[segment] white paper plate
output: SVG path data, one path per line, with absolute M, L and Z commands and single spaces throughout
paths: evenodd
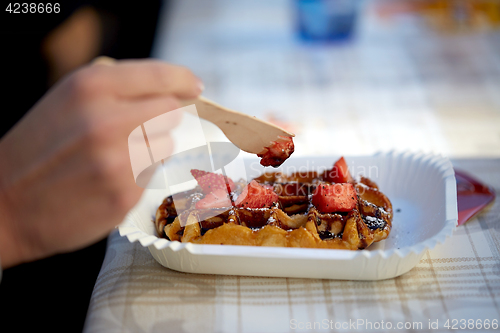
M 377 280 L 395 277 L 407 272 L 416 266 L 427 249 L 431 249 L 452 234 L 457 222 L 456 184 L 452 165 L 447 158 L 429 154 L 388 152 L 370 156 L 354 157 L 344 156 L 351 170 L 367 176 L 379 184 L 380 190 L 388 196 L 393 203 L 394 215 L 392 231 L 386 240 L 374 244 L 366 250 L 354 251 L 340 250 L 208 245 L 174 242 L 157 237 L 152 220 L 157 208 L 165 197 L 166 192 L 159 190 L 146 190 L 140 202 L 128 215 L 119 229 L 120 234 L 127 237 L 130 242 L 138 241 L 150 250 L 153 257 L 165 267 L 184 272 L 214 274 L 283 277 L 367 280 Z M 292 158 L 282 166 L 284 172 L 298 170 L 330 168 L 338 157 Z

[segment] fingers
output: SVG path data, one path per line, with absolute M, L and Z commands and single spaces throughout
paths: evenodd
M 114 61 L 110 58 L 102 57 L 95 60 L 94 70 L 101 80 L 102 85 L 105 82 L 106 89 L 110 89 L 117 95 L 124 98 L 133 98 L 148 97 L 154 95 L 172 95 L 182 99 L 194 98 L 201 94 L 203 87 L 201 80 L 194 75 L 190 70 L 184 67 L 178 66 L 155 60 L 136 60 Z
M 99 56 L 92 61 L 92 65 L 112 65 L 116 64 L 116 59 L 110 57 L 104 56 Z

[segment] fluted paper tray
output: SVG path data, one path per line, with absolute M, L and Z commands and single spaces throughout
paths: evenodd
M 352 251 L 340 250 L 261 247 L 221 245 L 203 245 L 188 243 L 173 242 L 157 237 L 152 219 L 166 192 L 158 190 L 146 190 L 140 202 L 128 215 L 119 229 L 120 234 L 127 237 L 131 242 L 139 241 L 143 246 L 148 247 L 153 257 L 163 266 L 179 271 L 194 273 L 282 277 L 366 280 L 377 280 L 395 277 L 407 272 L 417 265 L 426 250 L 431 249 L 438 243 L 444 242 L 447 236 L 451 236 L 457 222 L 457 209 L 456 184 L 452 165 L 446 157 L 420 153 L 402 153 L 390 152 L 367 156 L 356 157 L 344 156 L 350 168 L 355 173 L 363 174 L 378 183 L 380 190 L 390 198 L 394 209 L 393 228 L 388 238 L 371 246 L 366 250 Z M 309 169 L 330 168 L 338 158 L 339 157 L 291 158 L 282 166 L 283 172 Z

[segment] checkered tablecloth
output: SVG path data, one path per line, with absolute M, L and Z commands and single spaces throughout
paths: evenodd
M 466 324 L 471 332 L 479 330 L 479 324 L 489 323 L 491 332 L 500 318 L 500 202 L 496 201 L 487 210 L 457 229 L 452 237 L 426 253 L 418 265 L 408 273 L 393 279 L 378 281 L 347 281 L 187 274 L 167 269 L 156 262 L 147 249 L 114 233 L 110 236 L 106 257 L 94 290 L 86 324 L 86 332 L 314 332 L 331 330 L 341 332 L 383 332 L 398 328 L 402 331 L 447 331 L 446 324 L 459 328 Z M 500 192 L 500 159 L 487 160 L 455 160 L 454 165 L 473 174 Z

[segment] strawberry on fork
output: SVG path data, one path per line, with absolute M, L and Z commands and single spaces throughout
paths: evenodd
M 228 109 L 202 96 L 198 96 L 196 99 L 186 100 L 182 101 L 183 105 L 188 106 L 194 104 L 196 107 L 196 114 L 192 109 L 190 112 L 202 118 L 211 122 L 220 128 L 228 139 L 235 145 L 242 150 L 263 157 L 261 164 L 265 166 L 279 167 L 293 152 L 294 148 L 292 139 L 295 135 L 271 123 L 243 113 Z
M 277 167 L 281 165 L 294 151 L 294 145 L 292 137 L 285 137 L 279 136 L 278 140 L 272 142 L 270 146 L 266 147 L 261 153 L 257 154 L 257 156 L 262 158 L 260 164 L 264 166 L 270 166 Z

